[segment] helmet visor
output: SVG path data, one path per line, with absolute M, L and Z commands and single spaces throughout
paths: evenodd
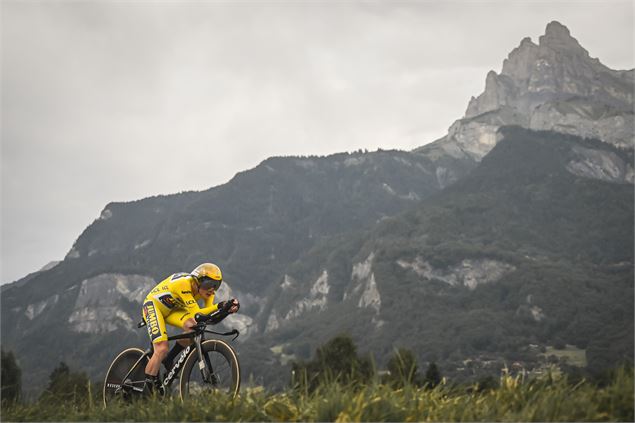
M 203 277 L 198 278 L 200 286 L 201 289 L 207 290 L 213 288 L 216 290 L 218 290 L 221 284 L 222 280 L 217 280 L 206 276 L 201 276 Z

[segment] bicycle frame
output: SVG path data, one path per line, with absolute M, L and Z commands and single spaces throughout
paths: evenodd
M 194 343 L 187 346 L 181 354 L 178 361 L 172 366 L 162 383 L 164 391 L 167 392 L 167 388 L 169 388 L 174 380 L 186 358 L 189 356 L 190 352 L 193 347 L 197 349 L 199 354 L 199 359 L 201 359 L 202 355 L 200 347 L 200 343 L 202 342 L 202 334 L 199 335 L 193 334 L 185 334 L 168 337 L 168 341 L 181 339 L 194 338 Z M 130 375 L 145 358 L 151 356 L 153 352 L 153 348 L 151 347 L 145 351 L 143 355 L 139 358 L 123 378 L 121 387 L 125 386 L 125 382 Z M 143 387 L 130 386 L 131 389 L 139 392 L 143 392 Z
M 231 335 L 235 335 L 234 340 L 240 333 L 235 329 L 230 332 L 224 333 L 220 333 L 205 329 L 206 323 L 199 323 L 192 332 L 172 336 L 168 337 L 168 341 L 183 339 L 193 339 L 193 343 L 187 346 L 180 355 L 178 360 L 171 368 L 161 384 L 165 393 L 169 388 L 175 379 L 181 367 L 191 352 L 193 347 L 196 349 L 199 360 L 199 367 L 206 382 L 210 382 L 211 377 L 214 373 L 208 360 L 204 359 L 203 353 L 201 345 L 204 340 L 204 334 L 207 333 L 226 336 Z M 130 375 L 145 358 L 151 356 L 153 352 L 152 347 L 145 351 L 143 355 L 138 359 L 128 372 L 122 379 L 122 384 L 112 388 L 124 388 L 125 382 Z M 127 386 L 136 392 L 143 392 L 143 387 Z
M 199 358 L 199 362 L 205 362 L 205 366 L 204 370 L 202 369 L 206 381 L 207 381 L 212 370 L 206 367 L 210 364 L 205 360 L 203 360 L 201 345 L 204 339 L 203 333 L 195 333 L 193 336 L 189 334 L 185 334 L 168 337 L 168 341 L 173 340 L 190 338 L 194 338 L 193 344 L 188 345 L 180 355 L 178 360 L 172 367 L 164 379 L 162 385 L 165 392 L 170 387 L 181 367 L 189 355 L 193 346 L 197 351 Z M 150 353 L 149 349 L 146 353 Z

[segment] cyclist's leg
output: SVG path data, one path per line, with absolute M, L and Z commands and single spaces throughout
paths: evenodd
M 158 375 L 160 367 L 162 361 L 168 353 L 168 337 L 164 317 L 156 303 L 152 300 L 147 300 L 143 305 L 143 317 L 147 324 L 148 332 L 150 338 L 153 345 L 154 352 L 145 369 L 145 374 L 154 377 Z
M 185 333 L 192 332 L 192 328 L 196 323 L 196 322 L 191 313 L 185 310 L 175 310 L 166 317 L 166 322 L 172 326 L 178 327 L 184 330 Z M 171 368 L 174 360 L 181 352 L 185 348 L 192 343 L 192 339 L 179 339 L 169 352 L 163 363 L 167 369 Z

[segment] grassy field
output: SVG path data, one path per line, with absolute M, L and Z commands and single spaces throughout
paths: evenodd
M 634 421 L 634 408 L 633 370 L 617 372 L 610 385 L 599 387 L 584 381 L 572 385 L 564 377 L 555 381 L 549 378 L 523 383 L 519 378 L 505 377 L 501 379 L 499 388 L 480 392 L 474 387 L 457 387 L 441 386 L 431 389 L 409 386 L 399 389 L 380 384 L 359 386 L 325 385 L 310 393 L 291 390 L 283 393 L 268 393 L 261 389 L 246 389 L 233 401 L 223 396 L 191 400 L 183 404 L 176 398 L 147 400 L 129 404 L 117 404 L 104 410 L 99 401 L 83 399 L 30 404 L 18 404 L 3 408 L 1 421 L 334 421 L 338 422 L 359 421 L 598 421 Z
M 546 352 L 540 355 L 547 357 L 552 355 L 556 356 L 560 360 L 565 361 L 566 363 L 574 366 L 583 367 L 587 367 L 586 350 L 577 348 L 571 345 L 566 345 L 565 349 L 557 349 L 551 346 L 547 346 Z

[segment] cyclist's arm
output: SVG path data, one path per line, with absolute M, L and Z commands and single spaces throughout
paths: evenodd
M 173 295 L 178 295 L 187 311 L 193 314 L 197 313 L 208 314 L 218 310 L 218 306 L 213 304 L 214 295 L 213 295 L 207 300 L 204 308 L 200 308 L 191 290 L 191 286 L 188 280 L 184 278 L 183 282 L 177 284 L 172 290 Z
M 212 295 L 205 301 L 205 305 L 203 309 L 202 307 L 199 312 L 204 314 L 208 314 L 214 312 L 218 309 L 218 305 L 213 303 L 215 295 Z

